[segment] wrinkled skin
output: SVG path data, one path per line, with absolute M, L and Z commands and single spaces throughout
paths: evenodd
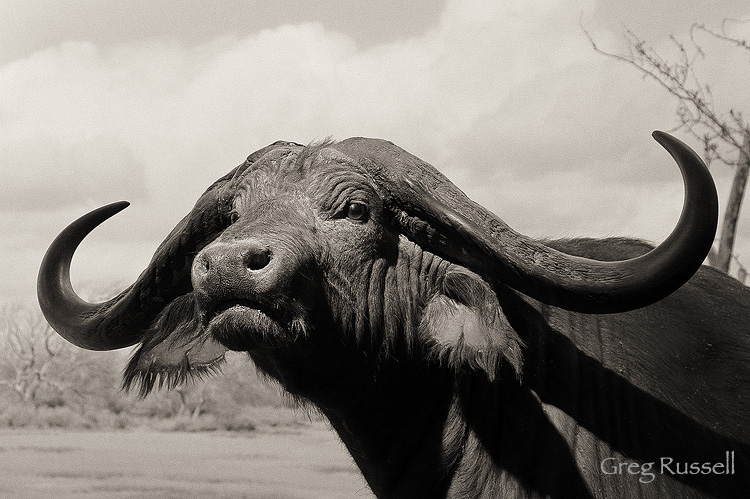
M 430 253 L 400 234 L 371 184 L 343 156 L 324 150 L 308 156 L 311 174 L 278 174 L 271 164 L 296 164 L 296 154 L 281 152 L 244 176 L 242 192 L 233 203 L 237 220 L 195 258 L 192 274 L 196 309 L 207 336 L 234 350 L 247 351 L 254 362 L 289 392 L 320 407 L 345 442 L 375 493 L 384 497 L 458 497 L 538 494 L 556 497 L 597 495 L 598 488 L 620 496 L 636 490 L 662 498 L 665 489 L 673 496 L 736 490 L 737 481 L 704 479 L 702 488 L 692 475 L 676 481 L 660 476 L 648 487 L 625 475 L 619 482 L 599 472 L 600 460 L 573 458 L 577 451 L 596 456 L 653 460 L 662 455 L 701 461 L 705 457 L 675 448 L 673 439 L 706 434 L 705 427 L 673 414 L 648 386 L 661 386 L 668 396 L 685 391 L 648 365 L 630 374 L 641 386 L 619 376 L 624 368 L 604 355 L 594 372 L 617 373 L 611 389 L 600 386 L 602 403 L 622 395 L 631 398 L 642 415 L 628 418 L 634 432 L 646 432 L 653 448 L 642 451 L 643 444 L 617 443 L 611 428 L 600 426 L 604 411 L 592 407 L 593 415 L 581 429 L 560 401 L 556 411 L 538 403 L 537 396 L 556 400 L 560 396 L 548 389 L 547 357 L 524 370 L 525 384 L 517 382 L 522 370 L 521 343 L 566 341 L 552 320 L 560 316 L 496 283 Z M 632 350 L 648 358 L 639 343 L 660 344 L 658 321 L 678 294 L 663 305 L 597 319 L 594 331 L 603 341 L 598 347 L 584 325 L 573 337 L 584 345 L 573 349 L 573 358 L 607 347 L 612 323 L 631 336 Z M 718 448 L 705 459 L 723 459 L 723 449 L 747 450 L 746 430 L 727 429 L 732 439 L 710 433 L 704 437 Z M 562 383 L 563 393 L 573 393 L 586 385 L 586 375 L 565 371 L 569 379 Z M 665 419 L 679 429 L 663 428 L 659 440 L 637 422 Z M 706 426 L 725 417 L 726 404 L 712 393 L 704 393 L 720 409 L 706 414 Z M 613 241 L 614 251 L 644 252 L 635 242 Z M 565 312 L 563 321 L 588 323 L 586 316 Z M 690 338 L 682 338 L 673 348 L 694 347 Z M 675 404 L 685 411 L 695 410 L 680 397 Z M 527 362 L 546 350 L 541 347 L 528 354 Z M 591 252 L 596 243 L 589 242 L 579 254 Z M 690 296 L 678 308 L 695 307 Z M 572 361 L 565 356 L 554 364 L 567 366 Z M 676 324 L 691 321 L 683 311 Z M 486 445 L 502 452 L 484 454 Z M 614 407 L 607 411 L 617 417 L 620 410 Z M 571 254 L 577 249 L 559 244 Z M 650 362 L 670 362 L 655 356 Z M 738 372 L 717 368 L 730 376 Z M 580 412 L 577 401 L 570 412 Z
M 424 222 L 392 209 L 379 183 L 339 144 L 304 147 L 287 143 L 267 149 L 217 183 L 232 196 L 226 225 L 210 241 L 201 241 L 190 267 L 188 291 L 174 298 L 151 320 L 125 376 L 126 385 L 139 385 L 144 394 L 157 385 L 173 386 L 190 375 L 214 369 L 227 349 L 247 352 L 256 365 L 295 397 L 322 410 L 345 444 L 378 497 L 739 497 L 747 489 L 750 367 L 750 291 L 712 269 L 702 269 L 687 284 L 668 297 L 638 310 L 601 315 L 573 312 L 539 302 L 465 263 L 473 259 L 447 259 L 445 248 L 455 244 L 459 255 L 468 252 L 457 239 L 440 240 Z M 648 484 L 629 474 L 611 475 L 599 471 L 603 458 L 648 462 L 667 456 L 679 461 L 722 461 L 726 450 L 736 450 L 735 476 L 658 475 Z M 604 261 L 619 260 L 645 254 L 651 247 L 631 239 L 557 241 L 549 245 L 562 251 Z
M 329 149 L 306 151 L 307 162 L 299 160 L 298 151 L 280 150 L 265 158 L 263 164 L 245 174 L 233 206 L 235 222 L 195 257 L 192 270 L 193 294 L 184 299 L 194 302 L 192 325 L 200 324 L 197 339 L 182 348 L 189 350 L 193 344 L 216 341 L 233 350 L 246 351 L 259 368 L 281 383 L 285 390 L 316 405 L 327 415 L 354 455 L 376 494 L 392 495 L 396 469 L 409 465 L 407 449 L 420 446 L 427 436 L 404 422 L 445 418 L 455 371 L 470 370 L 484 371 L 483 378 L 494 378 L 502 357 L 509 366 L 514 381 L 521 367 L 520 341 L 501 314 L 496 297 L 486 280 L 425 250 L 401 234 L 368 179 L 359 174 L 347 158 Z M 164 345 L 145 343 L 128 370 L 128 381 L 140 380 L 148 390 L 148 372 L 179 375 L 159 363 Z M 408 496 L 446 487 L 440 480 L 437 489 L 426 488 L 419 470 L 399 493 Z M 397 455 L 379 457 L 386 450 L 370 448 L 376 443 L 359 437 L 361 431 L 379 438 L 389 436 Z M 406 390 L 390 390 L 412 379 L 415 385 Z M 180 329 L 184 314 L 166 328 Z M 169 354 L 174 357 L 177 345 L 169 342 Z M 414 402 L 422 399 L 426 403 L 414 411 Z M 305 173 L 294 174 L 300 162 Z M 391 461 L 387 470 L 378 463 Z M 436 359 L 434 366 L 424 359 Z
M 162 325 L 161 329 L 180 329 L 185 319 L 189 319 L 191 345 L 218 342 L 233 350 L 247 351 L 256 363 L 289 391 L 325 407 L 331 386 L 319 381 L 327 358 L 351 358 L 354 366 L 365 360 L 366 368 L 342 365 L 329 374 L 332 384 L 350 378 L 359 394 L 362 381 L 351 375 L 359 370 L 367 381 L 382 367 L 382 358 L 397 354 L 417 359 L 447 355 L 455 348 L 475 349 L 471 362 L 479 367 L 486 360 L 488 374 L 494 376 L 495 357 L 502 353 L 520 370 L 520 352 L 517 337 L 498 313 L 497 300 L 487 283 L 478 276 L 425 250 L 398 233 L 391 217 L 367 178 L 357 173 L 349 159 L 329 149 L 319 148 L 305 151 L 306 161 L 299 158 L 299 150 L 277 150 L 265 157 L 263 165 L 246 172 L 233 206 L 233 224 L 195 257 L 192 270 L 193 293 L 181 299 L 194 309 L 192 314 L 178 313 L 175 321 Z M 129 372 L 135 380 L 149 369 L 170 376 L 169 366 L 160 366 L 162 345 L 145 342 Z M 432 334 L 430 320 L 440 324 L 439 334 Z M 170 356 L 174 357 L 175 343 L 169 342 Z M 461 336 L 465 322 L 472 326 Z M 310 363 L 310 372 L 300 367 Z M 315 351 L 321 358 L 312 360 Z

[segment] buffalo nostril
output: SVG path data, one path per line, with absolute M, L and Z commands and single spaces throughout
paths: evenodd
M 264 248 L 258 248 L 246 252 L 244 256 L 244 262 L 246 267 L 250 270 L 261 270 L 267 266 L 271 259 L 271 250 Z
M 196 271 L 200 274 L 205 275 L 209 273 L 211 267 L 210 260 L 208 256 L 204 254 L 200 254 L 196 261 L 194 267 Z

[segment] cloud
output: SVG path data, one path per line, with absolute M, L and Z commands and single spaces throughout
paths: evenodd
M 11 195 L 0 198 L 0 210 L 19 211 L 47 211 L 83 202 L 94 202 L 100 204 L 124 197 L 128 199 L 144 199 L 147 193 L 143 169 L 129 148 L 116 139 L 101 137 L 94 137 L 88 140 L 82 139 L 70 144 L 62 144 L 58 137 L 37 137 L 14 141 L 3 147 L 3 167 L 0 171 L 0 182 Z
M 277 0 L 270 2 L 239 0 L 222 0 L 215 2 L 186 2 L 182 0 L 130 0 L 126 2 L 99 0 L 79 0 L 62 3 L 56 0 L 4 0 L 3 7 L 8 15 L 0 17 L 0 63 L 26 56 L 35 51 L 57 44 L 59 40 L 86 40 L 100 47 L 109 47 L 151 39 L 172 40 L 191 46 L 229 35 L 242 37 L 268 27 L 286 24 L 299 24 L 313 20 L 323 20 L 328 30 L 343 32 L 357 40 L 359 44 L 370 46 L 389 40 L 405 38 L 420 32 L 434 23 L 441 12 L 444 0 L 422 0 L 418 2 L 405 2 L 401 0 L 349 0 L 342 2 L 335 0 L 317 0 L 301 2 L 297 0 Z
M 197 46 L 156 39 L 104 46 L 86 42 L 65 42 L 0 67 L 0 146 L 4 152 L 0 177 L 6 192 L 0 210 L 54 212 L 73 217 L 94 204 L 123 198 L 137 201 L 122 222 L 120 232 L 138 237 L 138 248 L 155 247 L 207 186 L 254 151 L 278 139 L 307 142 L 326 137 L 373 136 L 388 139 L 437 166 L 473 197 L 506 218 L 516 228 L 537 235 L 578 235 L 629 234 L 658 239 L 672 228 L 672 212 L 679 211 L 681 182 L 669 159 L 647 135 L 653 130 L 672 127 L 674 103 L 628 68 L 595 54 L 578 26 L 581 12 L 592 13 L 589 26 L 603 44 L 616 40 L 601 19 L 615 7 L 598 1 L 448 1 L 438 22 L 427 31 L 386 43 L 362 46 L 351 36 L 314 21 L 276 26 L 242 37 L 229 33 Z M 31 224 L 32 230 L 49 231 L 30 240 L 42 246 L 56 231 Z M 21 224 L 8 227 L 11 239 L 30 229 Z M 718 78 L 736 69 L 716 65 L 711 70 Z M 644 205 L 642 198 L 662 200 L 670 206 Z M 121 246 L 117 248 L 131 262 L 135 249 Z M 113 280 L 125 274 L 114 266 Z
M 581 51 L 581 34 L 566 28 L 574 19 L 571 7 L 586 8 L 589 2 L 578 2 L 573 6 L 554 1 L 536 3 L 534 10 L 522 3 L 481 1 L 448 3 L 438 25 L 422 35 L 361 50 L 348 35 L 326 30 L 320 23 L 278 26 L 241 39 L 228 37 L 193 48 L 155 41 L 103 49 L 89 43 L 65 43 L 2 68 L 4 122 L 9 133 L 1 139 L 13 149 L 42 137 L 54 144 L 86 143 L 99 137 L 110 137 L 132 153 L 134 161 L 144 169 L 148 189 L 185 201 L 252 151 L 280 138 L 305 142 L 331 135 L 341 139 L 355 134 L 385 137 L 434 160 L 447 156 L 445 145 L 459 141 L 483 117 L 498 112 L 517 89 L 592 55 Z M 81 172 L 93 171 L 93 166 L 81 165 Z M 52 159 L 52 148 L 45 155 Z
M 672 34 L 679 35 L 685 33 L 693 23 L 706 23 L 710 25 L 717 25 L 725 18 L 746 18 L 750 14 L 746 0 L 707 0 L 688 2 L 681 0 L 661 0 L 657 2 L 650 0 L 633 0 L 626 2 L 619 0 L 598 0 L 592 14 L 597 23 L 614 32 L 620 32 L 626 27 L 633 29 L 638 35 L 653 43 L 665 38 Z

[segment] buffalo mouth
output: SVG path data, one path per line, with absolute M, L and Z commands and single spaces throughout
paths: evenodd
M 288 324 L 287 314 L 277 307 L 249 299 L 230 299 L 216 302 L 202 314 L 202 321 L 207 332 L 211 337 L 231 350 L 240 351 L 249 351 L 261 348 L 275 348 L 287 345 L 294 335 L 290 334 Z
M 209 305 L 204 311 L 202 315 L 202 320 L 204 327 L 210 327 L 216 320 L 221 320 L 224 315 L 244 314 L 254 312 L 262 313 L 268 316 L 280 317 L 279 309 L 257 300 L 241 298 L 233 298 L 215 302 Z
M 246 299 L 232 299 L 216 304 L 215 307 L 206 314 L 206 322 L 209 323 L 218 316 L 225 312 L 234 313 L 240 313 L 249 309 L 260 311 L 265 307 L 259 302 Z

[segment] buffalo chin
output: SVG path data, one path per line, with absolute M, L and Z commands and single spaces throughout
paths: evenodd
M 209 322 L 206 330 L 209 335 L 229 349 L 235 351 L 249 351 L 261 348 L 276 348 L 288 345 L 298 336 L 281 325 L 261 310 L 239 304 L 235 304 L 212 318 Z

